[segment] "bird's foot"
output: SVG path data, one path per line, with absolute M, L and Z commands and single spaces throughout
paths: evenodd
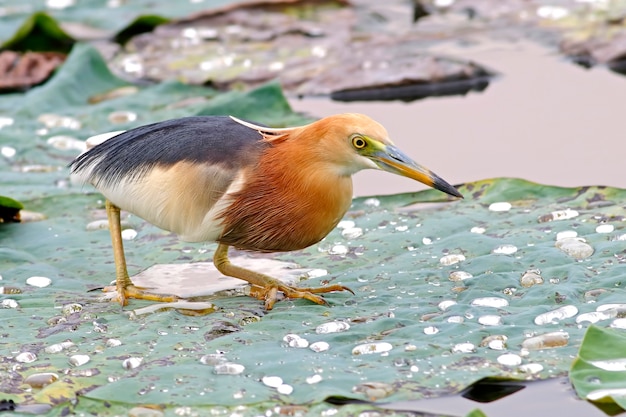
M 320 305 L 328 305 L 328 302 L 322 297 L 316 294 L 343 291 L 348 291 L 354 294 L 354 292 L 349 288 L 341 285 L 335 284 L 324 287 L 304 288 L 297 288 L 285 285 L 279 282 L 273 282 L 263 287 L 252 285 L 250 295 L 258 299 L 265 301 L 265 310 L 271 310 L 278 299 L 278 292 L 283 293 L 285 297 L 293 299 L 298 298 L 306 299 Z
M 335 284 L 323 287 L 311 288 L 297 288 L 289 286 L 278 280 L 270 276 L 249 270 L 232 264 L 228 258 L 228 245 L 220 243 L 214 254 L 214 265 L 222 274 L 243 280 L 251 284 L 250 295 L 264 301 L 266 310 L 271 310 L 276 302 L 280 291 L 286 298 L 302 298 L 321 305 L 329 305 L 324 298 L 316 294 L 340 291 L 348 291 L 354 294 L 352 290 L 344 286 Z
M 149 292 L 146 288 L 138 287 L 134 285 L 126 285 L 122 287 L 117 285 L 115 286 L 108 286 L 103 289 L 104 292 L 114 292 L 118 293 L 112 298 L 112 301 L 118 302 L 123 306 L 128 305 L 128 298 L 140 299 L 158 302 L 174 302 L 180 299 L 176 295 L 170 295 L 158 294 Z

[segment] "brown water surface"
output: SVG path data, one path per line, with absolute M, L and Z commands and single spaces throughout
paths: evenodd
M 464 97 L 431 98 L 410 103 L 394 102 L 364 102 L 342 103 L 319 99 L 291 100 L 294 109 L 320 117 L 343 112 L 356 112 L 368 114 L 386 126 L 393 141 L 416 160 L 453 184 L 495 177 L 517 177 L 545 184 L 562 186 L 603 185 L 626 188 L 626 135 L 623 130 L 626 105 L 626 79 L 603 68 L 587 70 L 568 62 L 554 50 L 529 41 L 510 42 L 485 40 L 468 47 L 454 42 L 441 43 L 429 51 L 473 60 L 502 74 L 484 93 L 472 93 Z M 373 171 L 366 171 L 355 175 L 355 195 L 389 194 L 414 191 L 425 188 L 411 180 Z

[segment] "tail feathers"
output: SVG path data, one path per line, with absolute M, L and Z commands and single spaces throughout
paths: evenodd
M 87 139 L 86 138 L 87 150 L 74 159 L 68 166 L 70 169 L 70 180 L 72 184 L 82 185 L 95 182 L 92 176 L 94 166 L 98 165 L 102 158 L 93 157 L 93 153 L 89 154 L 90 150 L 99 145 L 107 140 L 126 132 L 122 130 L 123 131 L 116 131 L 108 132 L 92 136 Z

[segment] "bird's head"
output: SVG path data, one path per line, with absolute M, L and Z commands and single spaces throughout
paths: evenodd
M 455 188 L 433 172 L 417 163 L 392 143 L 386 130 L 382 125 L 365 115 L 354 113 L 347 113 L 330 116 L 305 126 L 279 129 L 261 127 L 232 118 L 236 121 L 258 130 L 265 135 L 267 140 L 292 140 L 299 143 L 309 151 L 317 161 L 333 166 L 338 172 L 344 175 L 351 175 L 363 169 L 378 169 L 413 179 L 453 196 L 462 198 L 461 194 Z

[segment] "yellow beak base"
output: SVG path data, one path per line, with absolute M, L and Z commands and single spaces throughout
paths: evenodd
M 459 198 L 464 198 L 458 190 L 436 174 L 428 169 L 418 164 L 396 147 L 391 145 L 386 145 L 384 149 L 377 152 L 370 157 L 382 170 L 413 179 L 452 196 Z

